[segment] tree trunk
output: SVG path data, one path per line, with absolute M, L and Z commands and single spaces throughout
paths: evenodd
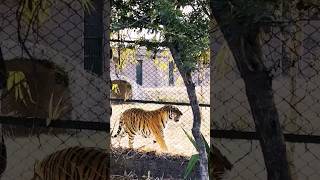
M 210 7 L 215 18 L 232 52 L 241 75 L 245 83 L 246 93 L 253 116 L 255 124 L 256 132 L 258 133 L 261 147 L 268 175 L 268 180 L 290 180 L 288 164 L 284 139 L 280 125 L 279 116 L 274 101 L 272 85 L 272 79 L 262 61 L 263 57 L 259 37 L 260 28 L 259 24 L 251 24 L 244 27 L 244 23 L 228 17 L 232 8 L 229 3 L 223 0 L 210 0 Z
M 201 125 L 201 118 L 199 105 L 198 100 L 196 94 L 195 86 L 191 75 L 191 70 L 190 70 L 184 66 L 183 61 L 183 56 L 181 53 L 182 48 L 179 44 L 178 42 L 173 42 L 175 43 L 169 45 L 169 48 L 179 71 L 182 77 L 187 90 L 187 92 L 190 102 L 193 114 L 193 122 L 192 133 L 194 137 L 198 147 L 198 150 L 200 158 L 200 162 L 199 166 L 200 170 L 200 176 L 201 180 L 207 180 L 209 179 L 208 170 L 208 158 L 205 145 L 201 135 L 200 129 Z
M 209 36 L 210 60 L 210 107 L 211 105 L 210 112 L 210 129 L 212 129 L 216 128 L 213 119 L 213 114 L 215 111 L 214 107 L 213 109 L 213 104 L 216 102 L 213 102 L 214 94 L 214 88 L 211 87 L 214 87 L 214 76 L 215 72 L 214 65 L 214 44 L 215 40 L 214 33 L 213 29 L 215 24 L 213 19 L 215 18 L 211 17 L 210 16 L 209 32 Z M 212 142 L 210 137 L 210 145 L 213 144 L 213 140 Z
M 292 107 L 288 113 L 283 123 L 287 125 L 285 129 L 291 133 L 299 133 L 299 127 L 297 122 L 298 118 L 298 114 L 295 110 L 297 109 L 297 102 L 299 102 L 297 91 L 298 62 L 302 54 L 303 48 L 303 26 L 301 22 L 297 22 L 294 24 L 289 23 L 281 29 L 282 37 L 282 70 L 285 77 L 283 78 L 289 78 L 290 88 L 289 87 L 290 94 L 290 98 L 289 102 Z M 302 17 L 295 7 L 296 5 L 295 3 L 289 2 L 286 0 L 282 0 L 282 17 L 286 20 L 291 21 L 289 20 L 295 17 Z M 287 153 L 289 165 L 289 169 L 292 179 L 293 180 L 297 180 L 299 179 L 294 161 L 295 147 L 295 143 L 288 143 L 287 146 L 288 146 Z
M 6 67 L 3 56 L 1 46 L 0 49 L 0 90 L 4 89 L 6 88 L 7 76 L 7 72 Z
M 0 148 L 0 179 L 3 173 L 6 169 L 7 165 L 7 151 L 6 146 L 3 135 L 4 132 L 3 131 L 2 124 L 0 124 L 1 137 Z M 1 46 L 0 49 L 0 99 L 2 96 L 2 90 L 6 88 L 7 76 L 7 69 L 4 61 L 4 57 L 3 56 Z M 1 107 L 0 107 L 0 111 L 1 109 Z M 1 103 L 0 104 L 0 105 L 1 106 Z M 0 100 L 1 101 L 1 98 Z
M 110 69 L 110 65 L 112 57 L 112 51 L 110 45 L 111 22 L 111 5 L 112 7 L 111 1 L 104 1 L 104 8 L 105 10 L 104 19 L 105 17 L 104 21 L 106 24 L 104 25 L 104 29 L 105 35 L 104 39 L 106 43 L 104 45 L 105 55 L 104 60 L 105 58 L 105 65 L 104 63 L 105 69 L 105 71 L 104 78 L 107 84 L 106 89 L 106 94 L 105 92 L 106 98 L 106 113 L 107 111 L 106 118 L 106 122 L 110 124 L 110 118 L 112 114 L 112 109 L 110 101 L 110 95 L 112 83 L 111 84 Z M 107 138 L 106 148 L 109 150 L 110 150 L 110 138 L 109 134 Z M 105 131 L 109 132 L 110 126 L 108 130 Z

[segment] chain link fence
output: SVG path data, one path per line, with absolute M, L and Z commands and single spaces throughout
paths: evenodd
M 106 97 L 109 93 L 103 72 L 105 67 L 102 60 L 107 58 L 104 32 L 107 28 L 105 24 L 107 14 L 96 6 L 97 12 L 91 15 L 84 13 L 81 4 L 77 1 L 48 1 L 40 5 L 45 7 L 39 24 L 34 23 L 34 17 L 18 9 L 23 7 L 31 10 L 39 7 L 14 1 L 5 0 L 0 2 L 0 45 L 9 75 L 7 87 L 2 91 L 0 120 L 7 150 L 7 167 L 2 175 L 3 179 L 31 179 L 33 172 L 33 164 L 47 155 L 60 149 L 76 145 L 100 147 L 105 148 L 108 130 L 107 123 Z M 303 11 L 283 20 L 270 23 L 271 29 L 263 36 L 265 63 L 273 76 L 273 84 L 275 100 L 279 113 L 284 133 L 303 136 L 299 142 L 292 140 L 287 143 L 293 172 L 297 179 L 319 179 L 319 142 L 309 140 L 318 138 L 320 127 L 318 123 L 319 115 L 319 67 L 320 19 L 314 9 L 307 11 Z M 187 94 L 181 77 L 168 50 L 159 44 L 156 52 L 149 50 L 134 39 L 119 35 L 111 40 L 113 55 L 110 68 L 112 83 L 111 101 L 112 105 L 111 132 L 115 133 L 121 113 L 130 108 L 137 107 L 152 111 L 166 104 L 176 105 L 184 114 L 178 124 L 170 123 L 165 132 L 165 139 L 169 148 L 169 152 L 174 154 L 189 155 L 197 153 L 183 132 L 182 127 L 191 135 L 192 115 Z M 212 87 L 211 104 L 211 127 L 215 130 L 231 130 L 239 132 L 254 132 L 255 128 L 245 93 L 245 87 L 222 35 L 217 31 L 214 44 L 214 64 L 210 86 L 210 70 L 208 65 L 198 64 L 193 76 L 196 88 L 203 120 L 201 130 L 208 141 L 210 133 L 210 116 L 209 87 Z M 233 165 L 232 170 L 225 175 L 225 179 L 267 179 L 260 147 L 254 136 L 246 138 L 232 138 L 220 137 L 214 140 L 214 144 Z M 157 144 L 143 138 L 135 138 L 134 148 L 146 146 L 153 149 L 159 149 Z M 112 139 L 112 147 L 128 147 L 128 137 Z
M 275 103 L 278 110 L 283 131 L 285 134 L 287 145 L 289 164 L 294 179 L 319 179 L 320 175 L 319 156 L 319 142 L 318 140 L 320 127 L 319 120 L 319 110 L 320 106 L 319 99 L 319 77 L 319 64 L 320 20 L 317 9 L 310 9 L 307 11 L 299 11 L 296 9 L 292 9 L 285 14 L 281 14 L 281 21 L 268 22 L 268 30 L 261 37 L 263 45 L 264 63 L 269 70 L 273 80 L 273 86 Z M 220 32 L 217 31 L 214 35 L 215 40 L 214 45 L 214 68 L 212 76 L 212 104 L 211 115 L 213 119 L 211 126 L 213 130 L 212 135 L 217 137 L 212 141 L 233 165 L 232 170 L 225 174 L 224 179 L 266 179 L 267 177 L 260 146 L 255 134 L 249 132 L 255 132 L 255 128 L 245 90 L 245 86 L 243 81 L 240 76 L 234 60 Z M 293 136 L 295 138 L 288 139 L 289 136 Z
M 137 39 L 142 38 L 132 32 L 121 32 L 113 36 L 116 36 L 110 40 L 113 53 L 113 58 L 111 62 L 111 79 L 113 84 L 112 89 L 111 98 L 113 113 L 111 119 L 111 133 L 115 134 L 118 128 L 119 118 L 124 111 L 131 108 L 141 108 L 145 110 L 154 110 L 162 107 L 168 104 L 176 106 L 183 114 L 179 123 L 169 122 L 164 133 L 165 140 L 169 149 L 169 153 L 189 156 L 196 153 L 195 149 L 183 132 L 182 127 L 191 135 L 193 116 L 186 89 L 181 76 L 168 49 L 164 47 L 159 43 L 156 49 L 150 50 L 141 44 Z M 197 95 L 199 102 L 203 120 L 201 130 L 204 136 L 209 142 L 210 132 L 210 115 L 209 92 L 210 78 L 210 70 L 208 65 L 197 64 L 197 69 L 192 76 L 195 83 Z M 152 138 L 148 139 L 137 136 L 134 141 L 134 148 L 138 149 L 144 147 L 154 150 L 158 150 L 160 145 L 154 144 Z M 113 147 L 128 147 L 128 137 L 118 137 L 113 139 L 111 143 Z
M 77 1 L 48 1 L 38 6 L 45 6 L 46 11 L 38 13 L 43 13 L 39 24 L 33 22 L 33 17 L 28 16 L 28 12 L 19 12 L 20 7 L 33 9 L 32 5 L 20 3 L 16 1 L 4 1 L 0 3 L 1 17 L 1 47 L 9 75 L 7 88 L 3 90 L 1 101 L 1 121 L 7 153 L 7 168 L 1 176 L 5 179 L 30 179 L 33 174 L 34 162 L 42 159 L 49 154 L 58 150 L 75 145 L 100 147 L 105 148 L 108 130 L 107 113 L 106 107 L 107 85 L 105 75 L 100 72 L 109 66 L 99 62 L 106 55 L 105 36 L 100 34 L 107 29 L 105 24 L 107 13 L 96 6 L 97 12 L 92 15 L 83 12 L 81 4 Z M 124 110 L 134 107 L 138 107 L 148 110 L 156 109 L 168 104 L 176 105 L 184 114 L 180 124 L 169 123 L 165 136 L 169 150 L 172 154 L 191 155 L 196 151 L 180 127 L 183 127 L 191 135 L 192 119 L 192 113 L 185 87 L 168 50 L 159 47 L 159 52 L 155 53 L 133 43 L 126 43 L 122 42 L 112 42 L 113 58 L 111 64 L 112 94 L 112 105 L 111 130 L 117 125 L 119 117 Z M 201 107 L 203 122 L 202 131 L 206 139 L 209 140 L 209 83 L 210 75 L 208 66 L 199 65 L 198 69 L 193 75 Z M 145 145 L 154 149 L 159 149 L 156 144 L 136 139 L 135 144 L 136 148 Z M 112 147 L 127 147 L 127 138 L 112 140 Z M 94 15 L 102 17 L 102 21 L 93 21 L 98 19 Z M 25 19 L 21 17 L 30 17 Z
M 7 164 L 6 169 L 2 175 L 2 179 L 15 180 L 19 179 L 23 180 L 30 179 L 33 175 L 35 161 L 40 161 L 49 154 L 64 148 L 74 146 L 88 146 L 106 149 L 109 127 L 106 105 L 108 92 L 105 69 L 103 60 L 107 54 L 103 32 L 106 27 L 105 23 L 107 14 L 98 7 L 103 7 L 103 1 L 94 1 L 95 11 L 90 14 L 85 12 L 79 1 L 34 1 L 34 5 L 26 1 L 17 1 L 5 0 L 0 2 L 0 45 L 8 73 L 7 86 L 2 90 L 0 122 L 2 126 L 2 132 L 7 153 Z

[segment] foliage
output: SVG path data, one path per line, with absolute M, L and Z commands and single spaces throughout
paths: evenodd
M 184 179 L 186 179 L 195 168 L 197 163 L 199 160 L 199 154 L 195 154 L 193 155 L 192 155 L 185 170 Z M 206 147 L 206 150 L 208 157 L 209 162 L 211 159 L 211 155 L 210 151 L 211 151 L 210 147 L 208 143 L 205 139 L 203 135 L 202 134 L 202 138 L 204 142 Z M 189 140 L 198 151 L 198 146 L 196 142 L 192 137 L 193 136 L 189 135 L 182 127 L 182 129 L 188 138 Z
M 165 58 L 168 59 L 169 62 L 173 61 L 173 57 L 171 55 L 170 51 L 166 49 L 162 51 L 161 51 L 160 55 Z
M 53 98 L 54 94 L 52 91 L 48 107 L 48 118 L 46 120 L 46 124 L 47 126 L 52 122 L 50 121 L 55 120 L 59 118 L 63 112 L 65 109 L 66 111 L 67 106 L 63 105 L 62 100 L 63 100 L 63 96 L 59 98 L 58 102 L 55 106 L 53 103 Z
M 116 47 L 112 48 L 113 56 L 115 60 L 115 65 L 117 69 L 121 71 L 122 70 L 129 64 L 135 64 L 137 63 L 137 59 L 136 59 L 138 51 L 138 48 L 134 46 L 128 46 L 124 47 L 118 46 L 120 47 Z M 154 65 L 159 69 L 165 72 L 168 70 L 168 65 L 167 61 L 163 61 L 163 59 L 167 59 L 169 62 L 173 61 L 173 57 L 168 49 L 164 49 L 159 52 L 154 52 L 153 51 L 153 55 L 151 50 L 146 50 L 146 54 L 144 56 L 144 60 L 154 59 Z M 201 61 L 208 62 L 209 55 L 207 51 L 205 51 L 199 55 L 199 60 Z M 174 71 L 178 71 L 176 67 L 174 67 Z M 157 53 L 158 54 L 160 54 L 160 57 L 158 57 Z
M 112 49 L 114 54 L 114 56 L 116 60 L 116 68 L 119 70 L 123 70 L 126 66 L 128 63 L 135 64 L 137 63 L 137 61 L 136 57 L 137 51 L 135 47 L 120 47 L 118 48 L 114 48 Z
M 120 92 L 118 84 L 116 84 L 112 83 L 112 86 L 111 91 L 115 93 L 115 94 L 119 94 Z
M 158 67 L 161 71 L 166 72 L 168 68 L 168 63 L 166 63 L 166 62 L 161 60 L 161 59 L 156 58 L 154 61 L 154 65 Z
M 9 71 L 8 73 L 7 86 L 7 90 L 10 91 L 14 91 L 16 101 L 21 100 L 26 106 L 26 101 L 25 96 L 23 92 L 23 89 L 27 92 L 29 99 L 30 102 L 35 103 L 35 102 L 32 98 L 29 85 L 28 86 L 27 80 L 24 73 L 21 71 Z
M 220 48 L 216 56 L 215 60 L 217 68 L 215 69 L 217 69 L 215 78 L 219 79 L 224 78 L 225 74 L 232 70 L 231 64 L 228 64 L 227 61 L 228 59 L 233 58 L 232 54 L 226 42 L 224 42 L 222 46 Z
M 123 0 L 115 0 L 113 9 L 112 26 L 113 31 L 118 31 L 122 29 L 129 29 L 143 31 L 141 30 L 146 30 L 150 33 L 158 33 L 161 35 L 157 42 L 165 44 L 178 42 L 182 45 L 183 63 L 185 68 L 192 70 L 195 68 L 197 59 L 204 55 L 203 52 L 207 51 L 209 43 L 208 34 L 208 18 L 203 11 L 200 1 L 173 1 L 169 0 L 157 1 L 152 0 L 148 1 L 140 0 L 136 1 L 130 0 L 125 1 Z M 145 44 L 148 49 L 156 49 L 153 43 Z M 183 11 L 187 8 L 192 9 L 188 14 Z
M 210 48 L 208 48 L 208 49 L 201 52 L 200 53 L 198 56 L 198 61 L 203 64 L 205 65 L 209 65 L 210 59 Z
M 20 0 L 19 12 L 20 10 L 22 17 L 22 19 L 28 24 L 33 24 L 34 22 L 40 24 L 44 23 L 49 17 L 50 15 L 50 6 L 56 1 L 50 0 Z M 80 3 L 85 12 L 90 13 L 91 10 L 94 10 L 94 7 L 91 1 L 92 0 L 79 0 Z M 72 6 L 66 2 L 62 0 L 59 0 L 68 6 Z
M 22 17 L 24 21 L 28 24 L 30 23 L 30 24 L 34 21 L 36 21 L 40 23 L 41 24 L 48 18 L 49 14 L 49 10 L 50 2 L 47 0 L 21 0 L 22 5 L 19 10 L 20 11 L 22 12 Z
M 27 54 L 30 59 L 34 58 L 33 56 L 25 44 L 31 32 L 39 35 L 39 29 L 42 24 L 50 17 L 49 11 L 50 7 L 58 1 L 50 0 L 19 0 L 18 9 L 16 13 L 17 26 L 18 40 L 22 48 Z M 82 7 L 86 12 L 86 13 L 90 13 L 94 8 L 90 0 L 78 0 L 78 1 Z M 65 5 L 75 13 L 79 15 L 78 10 L 74 9 L 72 3 L 74 1 L 68 2 L 64 0 L 59 0 L 60 4 L 61 3 Z M 25 33 L 22 33 L 24 29 Z

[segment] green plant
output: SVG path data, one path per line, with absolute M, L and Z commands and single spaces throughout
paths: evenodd
M 28 86 L 27 80 L 25 74 L 21 71 L 8 71 L 9 75 L 7 81 L 7 90 L 10 91 L 14 91 L 16 101 L 21 100 L 26 106 L 26 101 L 25 96 L 23 92 L 23 87 L 25 89 L 29 97 L 30 102 L 35 103 L 35 102 L 32 98 L 29 85 Z
M 115 93 L 115 94 L 119 94 L 120 92 L 119 85 L 117 84 L 112 84 L 112 86 L 111 91 Z
M 50 16 L 50 11 L 49 13 L 50 8 L 55 2 L 56 1 L 48 0 L 23 0 L 25 1 L 21 1 L 21 5 L 19 6 L 19 10 L 22 14 L 23 19 L 27 24 L 31 24 L 35 21 L 39 23 L 39 24 L 43 24 Z M 95 9 L 91 0 L 81 0 L 80 3 L 85 12 L 90 14 Z M 68 4 L 66 2 L 62 1 L 60 1 L 66 4 Z
M 68 106 L 63 106 L 62 103 L 63 96 L 61 97 L 60 98 L 57 104 L 55 105 L 53 105 L 53 94 L 54 94 L 52 91 L 49 103 L 48 112 L 48 117 L 46 123 L 47 127 L 51 122 L 51 121 L 59 118 L 62 113 L 67 107 Z
M 196 154 L 192 155 L 185 170 L 184 175 L 184 179 L 186 179 L 195 168 L 197 163 L 199 160 L 199 154 Z M 205 139 L 203 135 L 201 133 L 201 135 L 206 147 L 206 150 L 209 162 L 210 162 L 211 158 L 210 147 L 208 143 Z M 196 142 L 192 137 L 193 136 L 189 135 L 182 127 L 182 129 L 190 141 L 197 150 L 198 150 L 198 146 Z

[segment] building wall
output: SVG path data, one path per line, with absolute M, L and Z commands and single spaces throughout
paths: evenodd
M 136 60 L 143 60 L 143 65 L 142 69 L 143 73 L 143 82 L 142 87 L 149 88 L 169 87 L 169 60 L 159 54 L 157 58 L 160 62 L 165 64 L 166 68 L 162 69 L 157 65 L 156 65 L 154 60 L 150 56 L 146 56 L 146 51 L 144 47 L 140 47 L 137 51 Z M 210 76 L 210 71 L 208 67 L 201 71 L 204 75 L 203 79 L 201 82 L 198 77 L 200 73 L 196 71 L 193 74 L 194 84 L 201 86 L 209 86 Z M 124 68 L 119 74 L 129 78 L 130 79 L 135 82 L 137 81 L 136 76 L 136 63 L 128 63 Z M 174 87 L 177 86 L 181 87 L 184 86 L 181 76 L 177 69 L 175 69 L 174 74 Z M 112 61 L 111 66 L 111 74 L 115 74 L 115 68 L 114 61 Z

